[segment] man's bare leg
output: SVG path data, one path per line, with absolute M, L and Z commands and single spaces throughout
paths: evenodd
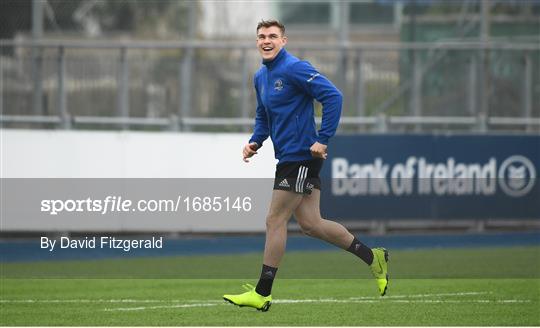
M 299 205 L 294 212 L 297 221 L 304 233 L 309 236 L 324 240 L 341 248 L 346 250 L 351 244 L 354 238 L 354 236 L 342 225 L 333 221 L 323 219 L 320 214 L 320 191 L 314 188 L 311 195 L 305 195 Z
M 302 200 L 302 195 L 294 193 L 290 191 L 278 190 L 273 190 L 272 198 L 269 211 L 266 220 L 266 238 L 263 262 L 266 265 L 277 268 L 284 254 L 286 245 L 287 233 L 287 223 L 295 209 L 296 209 Z
M 270 295 L 274 279 L 281 260 L 285 252 L 287 235 L 287 223 L 296 208 L 302 200 L 302 195 L 296 194 L 294 192 L 281 190 L 274 190 L 272 196 L 269 212 L 266 219 L 266 237 L 265 248 L 261 273 L 259 280 L 255 289 L 258 294 L 266 297 Z
M 310 195 L 306 195 L 295 211 L 295 216 L 303 232 L 307 235 L 324 240 L 352 253 L 364 261 L 366 264 L 371 265 L 373 261 L 373 254 L 372 250 L 357 239 L 342 225 L 334 221 L 326 220 L 321 217 L 319 208 L 320 202 L 320 190 L 314 189 Z
M 382 248 L 376 248 L 372 249 L 362 243 L 357 239 L 342 225 L 336 222 L 326 220 L 321 217 L 319 208 L 320 202 L 320 191 L 315 189 L 310 195 L 306 195 L 294 212 L 296 218 L 303 232 L 307 235 L 315 237 L 326 241 L 352 253 L 358 257 L 369 266 L 376 280 L 379 291 L 382 297 L 386 294 L 388 283 L 388 253 L 386 249 Z

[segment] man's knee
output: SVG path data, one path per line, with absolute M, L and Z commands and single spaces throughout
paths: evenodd
M 301 229 L 301 230 L 305 235 L 313 237 L 317 237 L 319 234 L 319 228 L 321 221 L 320 219 L 313 219 L 297 218 L 297 221 Z
M 266 218 L 266 231 L 270 231 L 282 228 L 284 226 L 286 226 L 288 219 L 283 215 L 269 213 Z

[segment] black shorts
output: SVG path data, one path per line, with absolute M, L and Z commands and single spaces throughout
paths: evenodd
M 283 190 L 290 191 L 301 194 L 311 194 L 313 188 L 321 190 L 321 181 L 319 175 L 324 160 L 319 158 L 314 159 L 296 162 L 286 162 L 277 165 L 274 183 L 274 190 Z

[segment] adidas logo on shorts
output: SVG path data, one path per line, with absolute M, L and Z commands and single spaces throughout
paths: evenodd
M 290 188 L 290 186 L 287 180 L 288 179 L 283 179 L 279 184 L 280 187 L 283 187 Z

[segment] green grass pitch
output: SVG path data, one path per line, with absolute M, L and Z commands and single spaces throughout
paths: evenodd
M 388 295 L 382 298 L 377 295 L 376 285 L 369 277 L 369 270 L 347 252 L 288 252 L 279 271 L 273 292 L 274 302 L 269 312 L 263 313 L 253 309 L 236 307 L 222 300 L 221 294 L 241 292 L 241 284 L 246 282 L 255 283 L 260 267 L 261 254 L 250 254 L 219 256 L 190 256 L 159 258 L 132 258 L 100 260 L 21 263 L 3 263 L 1 268 L 0 291 L 0 326 L 24 325 L 41 326 L 49 325 L 90 326 L 268 326 L 396 326 L 422 325 L 431 326 L 525 326 L 540 326 L 540 247 L 511 247 L 507 248 L 473 248 L 391 251 L 389 264 L 391 276 Z

